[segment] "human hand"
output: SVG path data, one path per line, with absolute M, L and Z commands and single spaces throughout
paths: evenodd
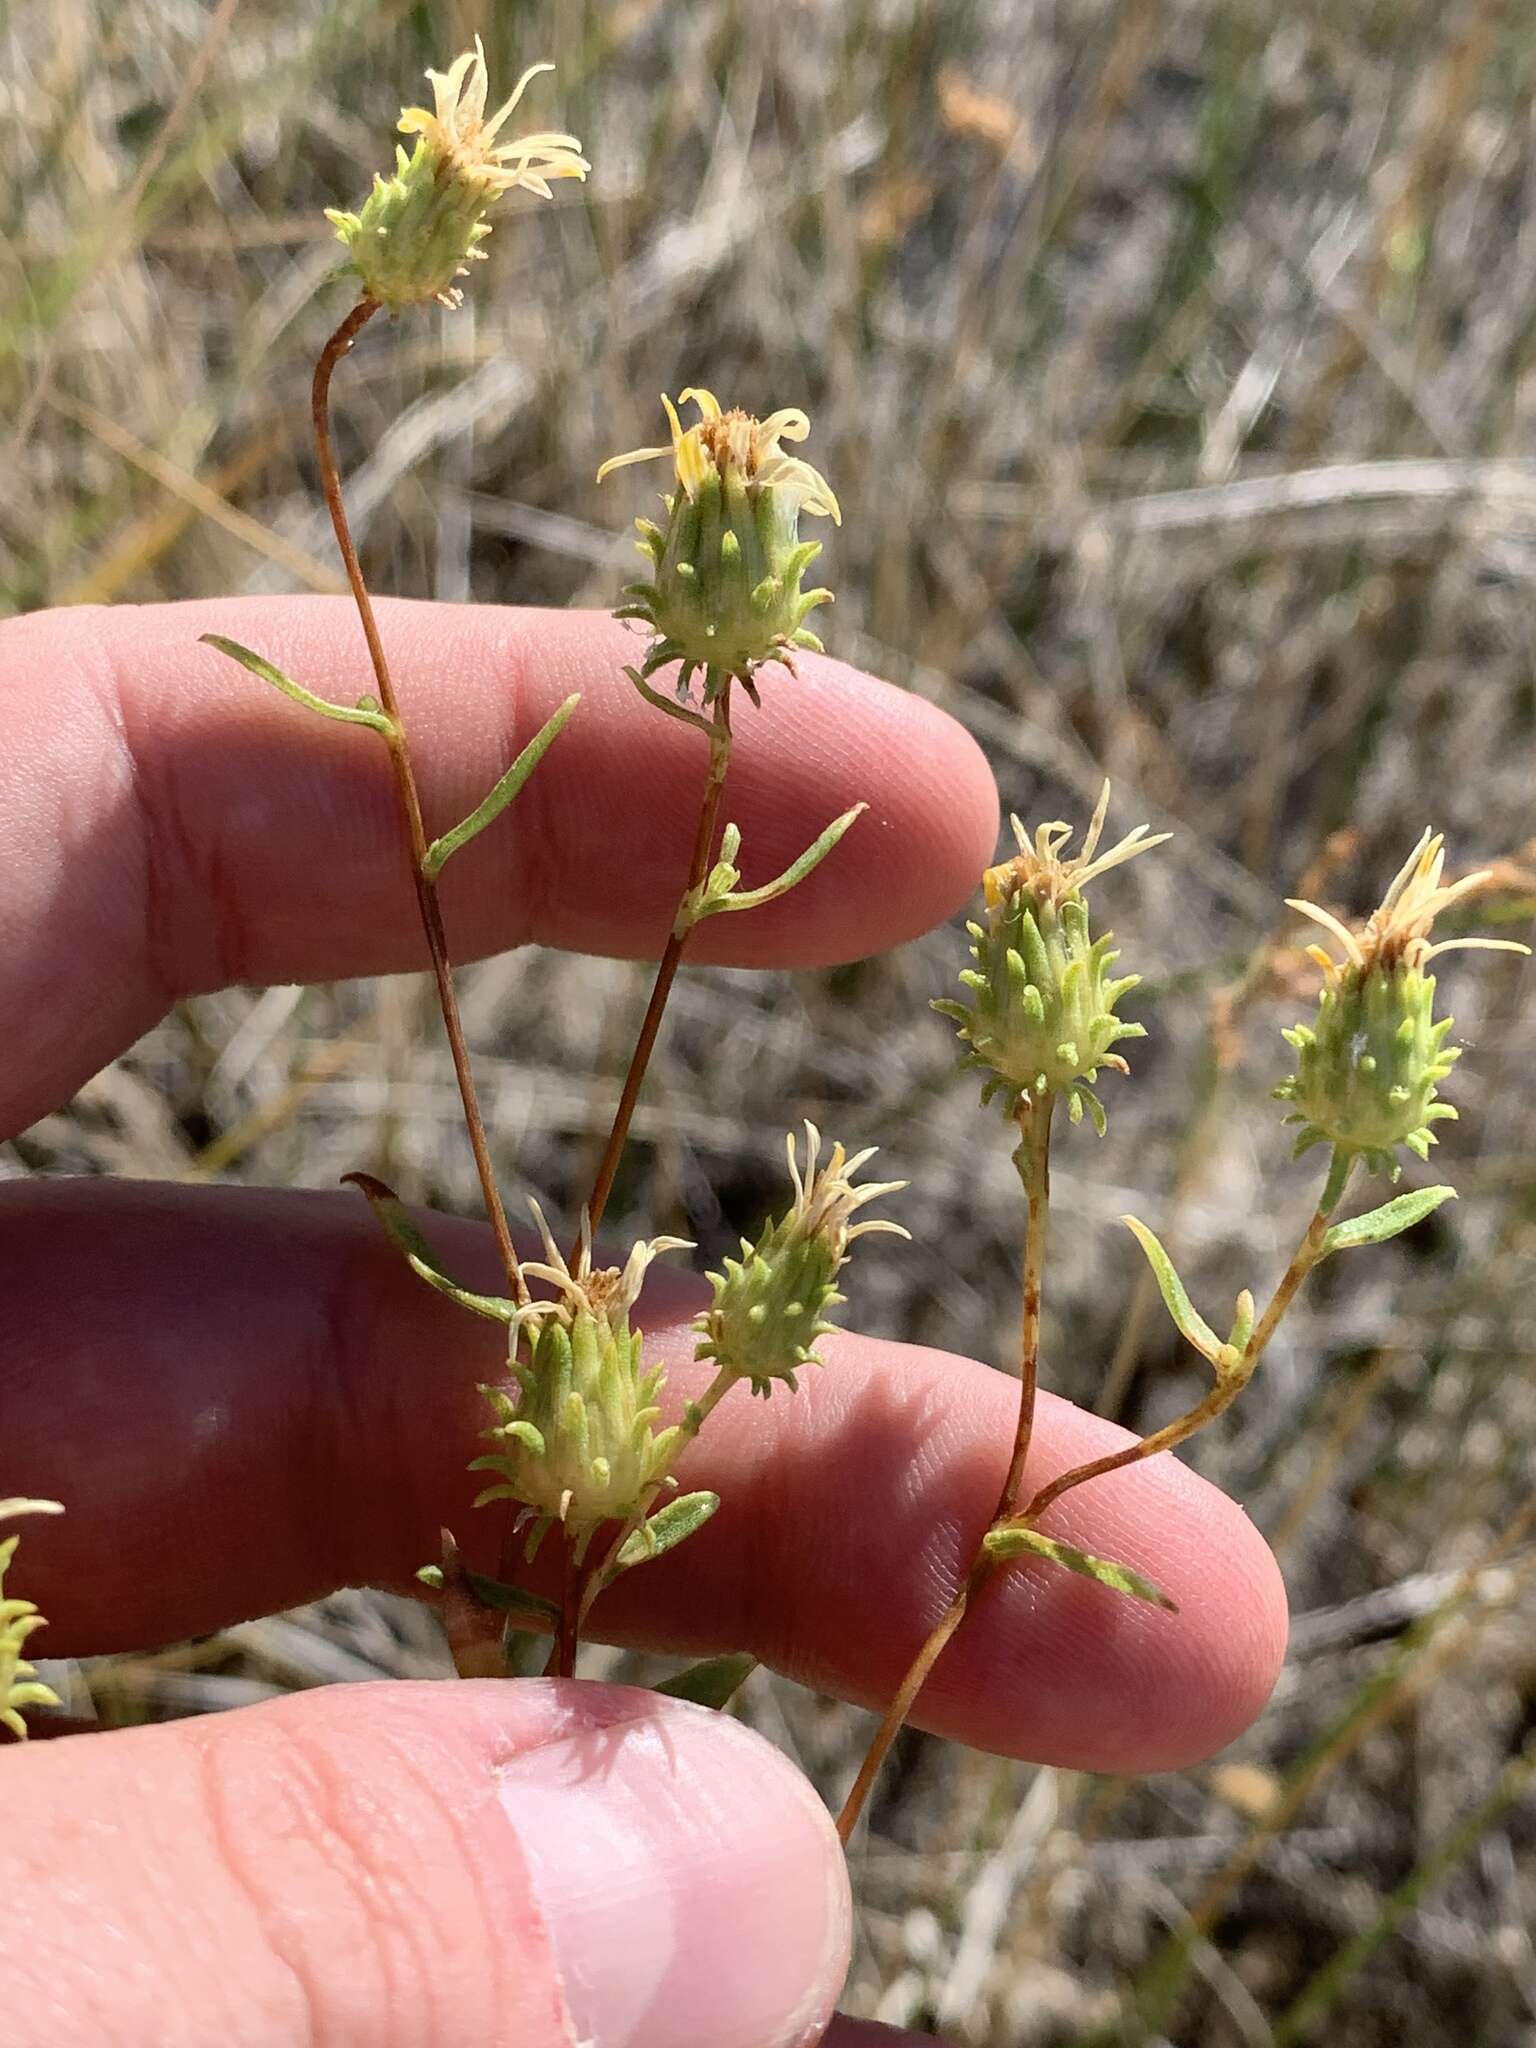
M 818 2038 L 842 1981 L 850 1922 L 843 1861 L 829 1820 L 791 1767 L 738 1723 L 636 1690 L 534 1681 L 336 1686 L 215 1717 L 37 1743 L 1 1757 L 0 1943 L 9 2000 L 41 2038 L 77 2043 L 566 2048 L 771 2048 Z M 16 1582 L 49 1615 L 48 1653 L 108 1652 L 177 1640 L 359 1583 L 406 1589 L 445 1524 L 492 1570 L 496 1517 L 470 1516 L 466 1451 L 481 1421 L 475 1381 L 497 1375 L 500 1341 L 414 1281 L 350 1195 L 79 1180 L 0 1183 L 0 1380 L 5 1490 L 62 1498 L 69 1515 L 27 1529 Z M 0 710 L 0 1135 L 36 1120 L 189 991 L 416 968 L 425 962 L 381 751 L 359 734 L 303 717 L 194 643 L 209 629 L 232 634 L 343 703 L 370 687 L 354 614 L 339 600 L 237 601 L 42 615 L 6 625 Z M 724 1500 L 707 1531 L 605 1596 L 598 1618 L 612 1640 L 693 1654 L 743 1648 L 816 1688 L 879 1705 L 932 1623 L 994 1497 L 1013 1433 L 1012 1383 L 969 1360 L 846 1336 L 792 1401 L 725 1403 L 685 1470 Z M 460 958 L 525 941 L 622 954 L 659 946 L 686 862 L 699 750 L 693 734 L 645 711 L 618 673 L 629 643 L 603 616 L 381 604 L 431 818 L 456 817 L 566 693 L 585 704 L 505 824 L 453 863 L 443 897 Z M 1133 1560 L 1181 1603 L 1170 1617 L 1063 1574 L 1010 1569 L 936 1668 L 914 1719 L 959 1741 L 1078 1768 L 1141 1772 L 1185 1764 L 1233 1737 L 1268 1696 L 1284 1641 L 1284 1600 L 1270 1555 L 1239 1510 L 1167 1457 L 1065 1498 L 1051 1525 L 1072 1542 Z M 853 801 L 873 806 L 833 859 L 786 899 L 700 928 L 695 953 L 745 964 L 824 964 L 898 944 L 956 909 L 993 851 L 996 792 L 972 743 L 935 709 L 830 662 L 807 661 L 742 729 L 730 806 L 765 873 Z M 1115 1446 L 1124 1433 L 1043 1396 L 1029 1482 Z M 653 1289 L 650 1322 L 679 1398 L 692 1384 L 689 1282 Z M 456 1264 L 494 1270 L 480 1231 L 462 1224 L 439 1231 Z M 844 2020 L 825 2039 L 840 2048 L 895 2038 Z

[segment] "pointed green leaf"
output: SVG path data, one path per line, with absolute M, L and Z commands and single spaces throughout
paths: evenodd
M 515 1304 L 509 1300 L 475 1292 L 461 1286 L 446 1273 L 434 1251 L 394 1192 L 376 1177 L 360 1171 L 343 1175 L 343 1181 L 359 1187 L 394 1244 L 403 1252 L 411 1269 L 429 1284 L 472 1312 L 491 1320 L 509 1324 L 515 1313 Z
M 1404 1193 L 1373 1210 L 1330 1227 L 1323 1240 L 1322 1255 L 1363 1245 L 1385 1242 L 1422 1221 L 1448 1200 L 1456 1198 L 1456 1190 L 1447 1184 Z
M 335 704 L 319 697 L 296 683 L 264 658 L 237 642 L 215 632 L 200 636 L 201 642 L 217 649 L 306 708 L 338 722 L 367 726 L 387 736 L 393 732 L 393 723 L 381 710 L 370 708 L 373 700 L 364 700 L 364 704 L 355 709 Z
M 522 751 L 483 800 L 460 824 L 431 843 L 422 863 L 428 877 L 436 877 L 451 856 L 465 846 L 498 817 L 516 797 L 543 756 L 573 714 L 580 701 L 579 693 L 569 696 Z
M 629 1536 L 619 1551 L 614 1567 L 615 1571 L 622 1571 L 658 1556 L 680 1543 L 702 1526 L 719 1507 L 719 1495 L 702 1491 L 680 1496 L 661 1508 Z
M 1110 1588 L 1177 1613 L 1176 1604 L 1153 1583 L 1123 1564 L 1090 1554 L 1032 1529 L 1005 1525 L 992 1528 L 983 1539 L 984 1548 L 1001 1563 L 1027 1555 L 1042 1557 Z
M 495 1611 L 530 1615 L 550 1624 L 558 1623 L 559 1609 L 556 1604 L 517 1587 L 466 1569 L 460 1569 L 459 1579 L 481 1605 Z M 445 1576 L 442 1565 L 425 1565 L 414 1574 L 419 1582 L 437 1591 L 444 1590 Z
M 860 802 L 831 823 L 804 853 L 776 878 L 756 889 L 720 894 L 706 893 L 695 908 L 692 923 L 719 912 L 736 912 L 754 909 L 786 893 L 807 877 L 830 853 L 855 821 L 869 806 Z
M 663 1696 L 682 1699 L 717 1711 L 727 1707 L 742 1685 L 757 1667 L 759 1661 L 748 1653 L 729 1653 L 699 1661 L 655 1687 L 655 1691 Z
M 1171 1319 L 1193 1347 L 1214 1366 L 1222 1365 L 1224 1347 L 1211 1328 L 1196 1311 L 1172 1262 L 1156 1236 L 1134 1216 L 1126 1215 L 1120 1219 L 1131 1231 L 1143 1249 Z
M 631 666 L 623 671 L 645 700 L 669 716 L 695 727 L 713 739 L 714 729 L 711 721 L 685 705 L 668 698 L 651 687 L 643 674 Z

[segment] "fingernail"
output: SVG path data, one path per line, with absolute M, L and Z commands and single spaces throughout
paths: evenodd
M 727 1717 L 659 1697 L 583 1686 L 586 1705 L 575 1705 L 556 1735 L 501 1767 L 499 1795 L 527 1860 L 532 1890 L 544 1917 L 577 2039 L 593 2048 L 795 2048 L 818 2038 L 842 1983 L 849 1950 L 850 1908 L 844 1863 L 828 1816 L 805 1780 L 763 1740 Z

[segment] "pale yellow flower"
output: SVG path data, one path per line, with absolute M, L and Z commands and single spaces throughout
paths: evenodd
M 597 473 L 598 482 L 622 467 L 671 456 L 679 483 L 692 503 L 710 475 L 738 475 L 752 494 L 765 489 L 784 490 L 794 495 L 801 510 L 841 523 L 841 508 L 828 482 L 813 466 L 783 451 L 781 441 L 802 442 L 810 433 L 810 422 L 802 408 L 781 408 L 762 421 L 739 409 L 724 411 L 712 391 L 691 387 L 681 392 L 678 404 L 695 403 L 702 417 L 686 430 L 670 397 L 661 395 L 671 430 L 671 444 L 636 449 L 605 461 Z
M 1150 834 L 1147 825 L 1139 826 L 1102 855 L 1097 852 L 1107 813 L 1111 785 L 1106 779 L 1079 854 L 1066 859 L 1061 856 L 1072 835 L 1072 826 L 1059 820 L 1038 825 L 1032 839 L 1016 814 L 1009 819 L 1020 852 L 1013 858 L 987 871 L 983 881 L 989 910 L 1022 888 L 1040 902 L 1059 907 L 1080 895 L 1086 884 L 1109 870 L 1170 839 L 1170 833 Z
M 488 80 L 482 41 L 477 35 L 473 50 L 459 55 L 445 75 L 429 68 L 425 74 L 434 89 L 434 109 L 414 107 L 403 110 L 398 126 L 401 133 L 421 135 L 448 175 L 479 182 L 490 197 L 516 187 L 550 198 L 550 179 L 585 178 L 590 168 L 576 137 L 558 132 L 539 132 L 499 144 L 497 137 L 534 77 L 555 69 L 549 62 L 534 64 L 524 71 L 511 94 L 488 120 L 485 116 Z
M 1325 928 L 1340 944 L 1344 958 L 1336 961 L 1321 945 L 1308 946 L 1307 953 L 1332 981 L 1352 968 L 1362 974 L 1377 966 L 1389 971 L 1401 963 L 1419 973 L 1434 957 L 1451 950 L 1504 950 L 1527 954 L 1530 949 L 1519 942 L 1470 936 L 1430 944 L 1433 923 L 1448 907 L 1482 889 L 1491 878 L 1491 870 L 1479 870 L 1451 884 L 1443 883 L 1444 839 L 1426 828 L 1415 848 L 1358 934 L 1327 910 L 1303 899 L 1287 899 L 1288 906 Z

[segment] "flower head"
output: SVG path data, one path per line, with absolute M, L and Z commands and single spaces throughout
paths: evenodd
M 710 1275 L 714 1301 L 694 1325 L 701 1338 L 696 1355 L 749 1382 L 754 1392 L 769 1395 L 774 1380 L 783 1380 L 793 1391 L 799 1366 L 820 1362 L 812 1348 L 817 1338 L 833 1328 L 824 1315 L 843 1299 L 834 1286 L 854 1240 L 880 1231 L 906 1237 L 905 1228 L 887 1219 L 852 1220 L 866 1204 L 902 1189 L 906 1182 L 855 1184 L 855 1177 L 875 1153 L 871 1147 L 849 1157 L 839 1142 L 822 1165 L 821 1134 L 807 1121 L 805 1163 L 801 1168 L 793 1133 L 785 1141 L 794 1200 L 784 1215 L 764 1228 L 755 1245 L 743 1238 L 740 1260 L 726 1259 L 722 1271 Z
M 670 398 L 661 398 L 672 434 L 669 444 L 634 450 L 603 463 L 597 480 L 631 464 L 671 457 L 677 489 L 665 497 L 669 519 L 665 531 L 648 521 L 638 521 L 641 551 L 655 564 L 655 581 L 628 586 L 620 616 L 644 619 L 657 637 L 641 669 L 641 679 L 673 660 L 683 663 L 678 689 L 683 696 L 696 668 L 706 671 L 706 695 L 714 695 L 727 676 L 736 675 L 754 696 L 753 671 L 764 662 L 778 659 L 792 668 L 795 647 L 820 651 L 821 643 L 803 624 L 810 611 L 831 599 L 830 591 L 801 589 L 803 573 L 820 552 L 820 543 L 799 541 L 800 513 L 842 519 L 837 499 L 823 475 L 780 445 L 806 439 L 810 421 L 800 408 L 783 408 L 762 421 L 740 410 L 724 411 L 711 391 L 689 388 L 678 402 L 693 402 L 701 417 L 685 430 Z
M 18 1737 L 25 1738 L 28 1732 L 20 1709 L 35 1705 L 59 1705 L 57 1695 L 46 1685 L 36 1680 L 34 1666 L 22 1655 L 29 1635 L 46 1624 L 32 1601 L 4 1595 L 3 1579 L 20 1542 L 15 1534 L 0 1542 L 0 1723 Z M 61 1504 L 50 1500 L 15 1498 L 0 1500 L 0 1521 L 26 1514 L 62 1513 Z
M 555 1297 L 522 1306 L 511 1320 L 512 1371 L 518 1394 L 484 1388 L 497 1420 L 486 1433 L 497 1448 L 471 1464 L 496 1475 L 476 1504 L 507 1498 L 520 1504 L 531 1527 L 527 1551 L 531 1558 L 550 1526 L 561 1523 L 581 1557 L 597 1528 L 642 1512 L 658 1487 L 672 1483 L 668 1468 L 683 1439 L 678 1426 L 655 1432 L 664 1370 L 644 1367 L 641 1334 L 631 1329 L 629 1317 L 651 1260 L 664 1251 L 685 1247 L 685 1240 L 663 1237 L 636 1244 L 622 1268 L 594 1268 L 586 1229 L 574 1266 L 559 1250 L 538 1207 L 533 1208 L 547 1256 L 522 1268 L 555 1288 Z
M 574 136 L 545 131 L 502 143 L 496 139 L 533 77 L 554 68 L 546 63 L 529 67 L 505 102 L 487 119 L 485 113 L 488 84 L 483 50 L 478 36 L 473 50 L 458 57 L 445 75 L 429 69 L 435 106 L 405 108 L 398 123 L 401 133 L 418 137 L 411 156 L 397 146 L 394 176 L 377 178 L 360 213 L 327 210 L 366 293 L 393 310 L 432 299 L 453 307 L 463 298 L 454 282 L 469 260 L 485 255 L 479 245 L 491 230 L 483 215 L 491 202 L 507 190 L 523 189 L 548 199 L 553 179 L 584 178 L 589 167 Z
M 1292 899 L 1289 906 L 1323 927 L 1340 944 L 1341 959 L 1317 944 L 1306 950 L 1325 975 L 1316 1018 L 1283 1033 L 1297 1054 L 1295 1071 L 1274 1092 L 1295 1106 L 1286 1121 L 1301 1125 L 1296 1151 L 1324 1142 L 1364 1159 L 1369 1168 L 1399 1175 L 1395 1149 L 1404 1145 L 1422 1158 L 1435 1141 L 1433 1123 L 1456 1117 L 1455 1107 L 1438 1099 L 1438 1086 L 1460 1056 L 1460 1048 L 1446 1044 L 1453 1020 L 1434 1016 L 1435 979 L 1424 970 L 1439 954 L 1461 948 L 1528 952 L 1519 942 L 1470 937 L 1431 943 L 1433 924 L 1447 908 L 1487 885 L 1490 871 L 1479 871 L 1451 884 L 1443 883 L 1444 838 L 1426 830 L 1375 910 L 1357 933 L 1330 912 L 1305 900 Z
M 939 1001 L 933 1006 L 952 1019 L 971 1048 L 966 1064 L 987 1074 L 982 1100 L 1001 1094 L 1008 1116 L 1016 1116 L 1024 1099 L 1063 1093 L 1074 1123 L 1087 1111 L 1097 1129 L 1104 1129 L 1104 1111 L 1092 1086 L 1100 1066 L 1129 1071 L 1115 1044 L 1144 1035 L 1144 1027 L 1118 1018 L 1115 1006 L 1141 979 L 1136 974 L 1113 979 L 1108 972 L 1118 957 L 1107 934 L 1093 936 L 1084 889 L 1097 877 L 1168 839 L 1141 825 L 1103 854 L 1098 851 L 1110 794 L 1106 783 L 1077 857 L 1063 857 L 1072 829 L 1061 821 L 1042 824 L 1031 837 L 1017 817 L 1011 820 L 1019 852 L 984 875 L 985 922 L 969 924 L 973 967 L 960 974 L 970 1001 Z

